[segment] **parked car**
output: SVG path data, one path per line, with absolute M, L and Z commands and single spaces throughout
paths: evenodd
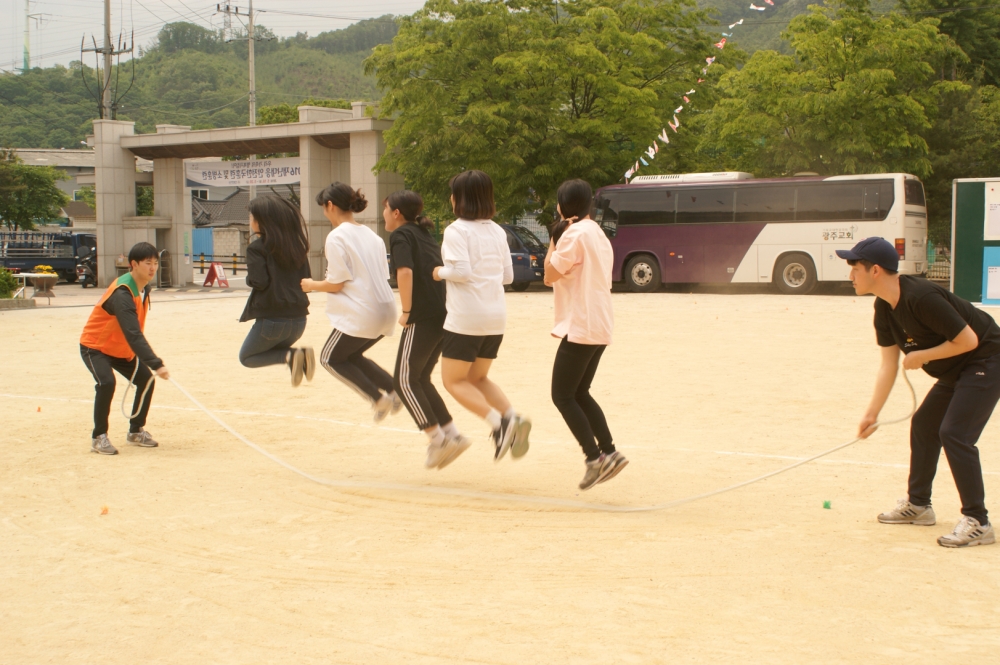
M 542 282 L 544 275 L 544 260 L 548 249 L 530 230 L 521 226 L 500 224 L 506 233 L 509 247 L 511 252 L 514 274 L 514 280 L 511 286 L 516 291 L 525 291 L 532 282 Z

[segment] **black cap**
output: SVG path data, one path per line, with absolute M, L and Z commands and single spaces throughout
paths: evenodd
M 879 237 L 870 237 L 859 242 L 850 250 L 836 250 L 836 254 L 841 258 L 847 260 L 864 260 L 893 272 L 898 272 L 899 255 L 895 247 L 883 238 Z

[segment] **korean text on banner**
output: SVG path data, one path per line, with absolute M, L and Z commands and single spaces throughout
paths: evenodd
M 185 163 L 186 187 L 202 187 L 206 186 L 225 187 L 260 185 L 276 185 L 295 184 L 300 182 L 300 166 L 298 157 L 236 161 L 190 161 Z

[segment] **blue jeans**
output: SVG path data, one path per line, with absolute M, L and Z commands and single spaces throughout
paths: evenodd
M 302 335 L 306 326 L 306 317 L 292 319 L 257 319 L 247 336 L 239 352 L 239 360 L 245 367 L 256 368 L 272 365 L 285 364 L 287 351 Z

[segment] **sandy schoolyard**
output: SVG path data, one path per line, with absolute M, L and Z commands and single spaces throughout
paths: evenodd
M 489 663 L 888 663 L 989 662 L 1000 645 L 1000 545 L 948 551 L 934 542 L 959 519 L 957 492 L 943 458 L 936 488 L 937 527 L 884 526 L 874 517 L 905 495 L 909 429 L 899 424 L 822 461 L 731 493 L 660 512 L 618 514 L 571 507 L 364 486 L 385 483 L 631 506 L 666 502 L 754 477 L 852 438 L 871 391 L 877 360 L 870 297 L 703 293 L 615 294 L 617 341 L 606 353 L 594 390 L 631 465 L 613 481 L 579 493 L 583 457 L 548 397 L 551 363 L 557 343 L 547 335 L 552 317 L 550 292 L 508 293 L 509 325 L 494 375 L 519 409 L 533 418 L 532 447 L 525 459 L 494 464 L 484 425 L 455 406 L 456 421 L 477 444 L 443 472 L 423 469 L 425 442 L 404 411 L 376 427 L 356 394 L 320 370 L 314 382 L 293 391 L 283 368 L 244 369 L 236 354 L 249 325 L 238 323 L 243 297 L 208 300 L 155 294 L 146 334 L 177 380 L 244 436 L 313 476 L 358 482 L 353 489 L 312 483 L 253 451 L 204 415 L 167 382 L 158 382 L 148 428 L 162 445 L 157 450 L 127 447 L 119 404 L 125 381 L 120 379 L 110 435 L 122 454 L 111 458 L 89 453 L 93 383 L 78 354 L 78 338 L 89 307 L 0 312 L 0 659 L 1 663 Z M 1000 418 L 994 418 L 980 441 L 990 507 L 1000 516 Z M 304 340 L 319 348 L 330 330 L 317 296 Z M 398 342 L 398 337 L 381 342 L 370 355 L 390 370 Z M 905 415 L 910 399 L 900 381 L 884 415 Z M 921 373 L 911 373 L 920 398 L 932 383 Z

